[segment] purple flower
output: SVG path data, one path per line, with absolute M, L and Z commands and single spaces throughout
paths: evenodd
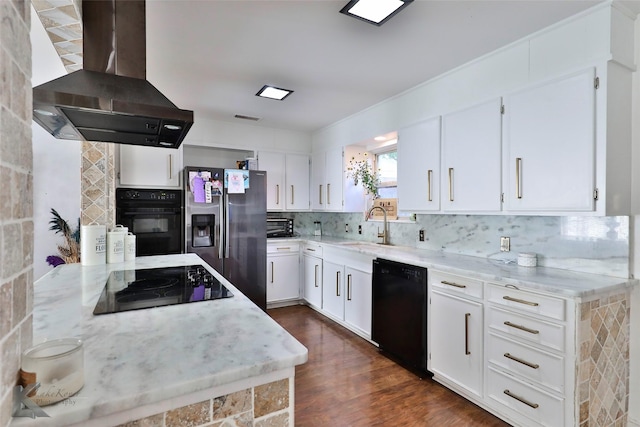
M 58 265 L 65 264 L 65 262 L 61 257 L 53 255 L 49 255 L 51 256 L 47 256 L 46 261 L 48 264 L 54 267 L 57 267 Z

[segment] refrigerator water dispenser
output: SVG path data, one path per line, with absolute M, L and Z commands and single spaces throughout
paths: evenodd
M 193 214 L 191 217 L 192 247 L 209 247 L 214 245 L 214 233 L 215 215 L 209 214 Z

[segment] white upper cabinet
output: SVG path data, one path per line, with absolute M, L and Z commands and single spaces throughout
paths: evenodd
M 398 159 L 397 181 L 398 185 L 398 210 L 418 212 L 425 211 L 440 211 L 440 118 L 436 117 L 399 130 L 397 147 Z
M 500 212 L 501 206 L 501 99 L 495 99 L 488 102 L 457 112 L 443 116 L 442 121 L 442 171 L 441 175 L 442 189 L 442 210 L 448 212 Z
M 274 211 L 281 211 L 285 210 L 300 211 L 309 209 L 309 156 L 300 154 L 287 154 L 275 152 L 262 151 L 258 153 L 258 169 L 267 171 L 267 210 Z
M 591 69 L 504 97 L 505 110 L 503 131 L 504 139 L 504 167 L 505 210 L 523 212 L 588 212 L 594 210 L 595 174 L 595 89 L 594 85 L 595 71 Z
M 365 205 L 364 191 L 360 182 L 356 187 L 351 178 L 346 177 L 350 159 L 359 159 L 365 152 L 364 147 L 348 146 L 334 149 L 323 152 L 316 152 L 312 154 L 310 194 L 310 201 L 312 210 L 344 212 L 363 212 Z
M 181 187 L 180 171 L 182 170 L 182 148 L 174 149 L 129 145 L 119 144 L 120 161 L 119 182 L 119 186 L 166 188 L 177 188 Z
M 285 207 L 287 210 L 304 211 L 309 210 L 310 205 L 309 194 L 310 189 L 309 184 L 310 175 L 309 168 L 309 156 L 300 154 L 287 154 L 285 158 Z

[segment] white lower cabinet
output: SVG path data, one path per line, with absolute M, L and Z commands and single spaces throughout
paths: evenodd
M 341 320 L 344 319 L 344 266 L 330 262 L 325 259 L 323 262 L 323 267 L 322 298 L 323 296 L 322 310 L 326 313 Z
M 344 319 L 347 324 L 358 330 L 364 335 L 370 337 L 372 324 L 372 276 L 371 272 L 362 271 L 348 266 L 345 267 L 346 285 L 346 295 L 344 313 Z
M 482 296 L 482 283 L 462 277 L 432 272 L 430 276 L 430 303 L 429 308 L 430 314 L 430 331 L 429 335 L 430 345 L 430 368 L 435 375 L 481 398 L 483 394 L 483 374 L 484 366 L 483 343 L 483 303 L 474 299 L 472 286 L 478 287 Z
M 300 299 L 299 280 L 300 276 L 299 259 L 299 243 L 295 242 L 279 243 L 267 243 L 267 303 L 287 301 L 294 301 Z
M 322 284 L 323 270 L 322 247 L 316 244 L 306 243 L 302 248 L 303 282 L 303 299 L 311 306 L 319 310 L 322 308 Z

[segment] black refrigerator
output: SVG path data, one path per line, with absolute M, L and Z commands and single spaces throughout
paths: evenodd
M 262 171 L 197 167 L 185 167 L 185 229 L 186 253 L 195 253 L 227 279 L 262 310 L 266 310 L 266 172 Z

